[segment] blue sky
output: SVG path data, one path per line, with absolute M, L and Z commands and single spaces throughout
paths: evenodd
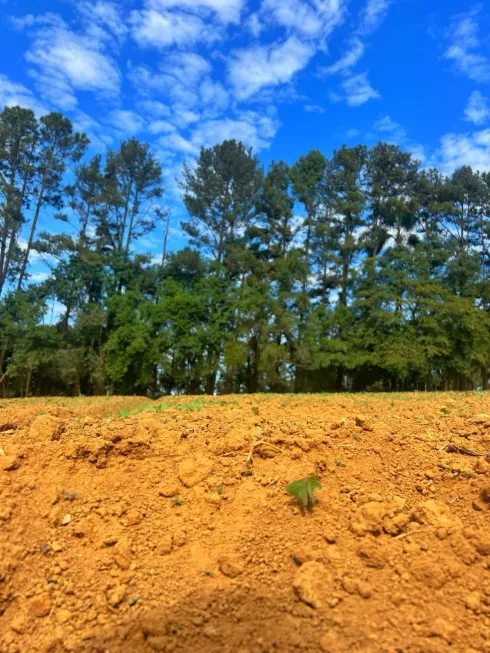
M 490 167 L 490 7 L 459 0 L 178 0 L 0 0 L 0 106 L 16 104 L 31 107 L 39 114 L 52 110 L 64 111 L 91 138 L 93 151 L 100 151 L 133 134 L 151 143 L 164 168 L 172 217 L 172 246 L 184 243 L 178 229 L 181 216 L 176 181 L 184 161 L 193 159 L 202 145 L 209 146 L 226 138 L 237 138 L 254 147 L 266 165 L 272 159 L 291 162 L 314 147 L 329 155 L 339 146 L 388 140 L 414 152 L 425 166 L 435 165 L 447 173 L 465 162 L 480 170 Z M 140 245 L 157 255 L 162 239 L 155 235 Z M 40 228 L 53 228 L 47 216 Z

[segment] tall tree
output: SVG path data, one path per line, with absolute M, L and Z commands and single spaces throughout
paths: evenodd
M 37 121 L 32 110 L 17 107 L 5 107 L 0 114 L 0 274 L 0 296 L 7 279 L 12 276 L 12 265 L 18 257 L 18 241 L 25 218 L 24 213 L 27 207 L 27 202 L 31 189 L 31 184 L 35 168 L 36 153 L 39 134 Z
M 89 143 L 88 139 L 85 134 L 74 133 L 71 121 L 60 113 L 53 112 L 40 118 L 39 143 L 38 150 L 36 154 L 35 169 L 34 212 L 31 222 L 31 226 L 27 243 L 17 282 L 17 290 L 21 289 L 34 240 L 38 221 L 41 210 L 48 205 L 58 210 L 63 206 L 62 189 L 63 176 L 68 163 L 80 161 Z

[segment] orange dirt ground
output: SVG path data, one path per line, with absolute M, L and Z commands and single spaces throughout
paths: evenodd
M 62 652 L 125 653 L 160 651 L 257 653 L 291 651 L 423 653 L 490 651 L 490 455 L 490 394 L 447 394 L 274 396 L 237 396 L 213 398 L 170 398 L 159 413 L 148 409 L 149 400 L 137 397 L 3 400 L 0 409 L 0 653 Z M 303 514 L 284 490 L 288 482 L 314 473 L 322 482 L 313 511 Z M 125 417 L 119 411 L 145 407 L 144 411 Z

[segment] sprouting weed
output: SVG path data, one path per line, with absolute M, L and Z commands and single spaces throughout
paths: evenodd
M 316 488 L 321 490 L 322 486 L 319 480 L 314 475 L 306 478 L 298 479 L 289 483 L 286 487 L 286 491 L 290 494 L 294 496 L 300 501 L 303 508 L 307 508 L 311 509 L 316 502 L 316 499 L 314 493 Z
M 176 495 L 171 498 L 171 503 L 176 506 L 180 506 L 184 503 L 183 502 L 179 495 Z

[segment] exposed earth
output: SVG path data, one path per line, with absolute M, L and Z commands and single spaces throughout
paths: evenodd
M 490 393 L 461 394 L 317 395 L 236 396 L 209 398 L 176 397 L 152 403 L 139 397 L 2 400 L 0 411 L 0 653 L 62 652 L 125 653 L 160 651 L 262 653 L 275 651 L 429 653 L 448 651 L 490 653 L 490 455 Z M 290 480 L 316 475 L 323 485 L 313 509 L 304 511 L 284 489 Z

